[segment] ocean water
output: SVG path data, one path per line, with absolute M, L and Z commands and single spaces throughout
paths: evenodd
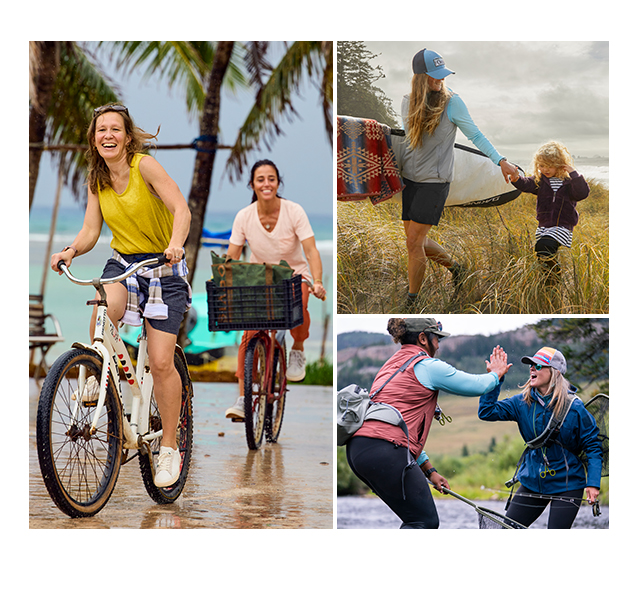
M 49 256 L 47 252 L 53 207 L 32 207 L 29 219 L 29 293 L 42 293 L 44 278 L 45 311 L 55 316 L 60 323 L 65 342 L 53 346 L 48 356 L 49 363 L 75 341 L 88 342 L 91 310 L 85 303 L 95 295 L 92 288 L 77 286 L 51 270 L 48 265 Z M 310 337 L 305 346 L 306 358 L 311 361 L 319 358 L 324 328 L 324 317 L 329 315 L 329 328 L 325 344 L 325 357 L 332 362 L 333 350 L 332 321 L 334 281 L 333 276 L 333 219 L 331 215 L 309 215 L 310 221 L 314 230 L 316 241 L 323 263 L 324 283 L 328 293 L 326 302 L 310 296 L 309 309 L 311 320 Z M 97 244 L 92 251 L 74 260 L 71 270 L 78 278 L 89 279 L 100 275 L 105 262 L 111 254 L 110 233 L 103 225 L 103 232 Z M 84 212 L 78 207 L 59 209 L 51 252 L 59 251 L 71 242 L 82 226 Z M 206 292 L 205 282 L 210 276 L 210 248 L 201 248 L 193 284 L 194 295 L 201 295 Z M 235 215 L 232 211 L 207 215 L 205 227 L 212 231 L 230 230 Z M 289 337 L 288 346 L 292 343 Z

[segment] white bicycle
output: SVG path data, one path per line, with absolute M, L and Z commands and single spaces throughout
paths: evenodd
M 125 344 L 107 314 L 106 294 L 103 285 L 119 282 L 146 266 L 158 265 L 167 261 L 162 257 L 140 261 L 118 277 L 107 279 L 80 280 L 74 277 L 63 262 L 58 265 L 68 279 L 77 285 L 92 286 L 99 292 L 99 299 L 86 303 L 97 305 L 93 345 L 75 343 L 54 362 L 44 381 L 38 405 L 36 438 L 40 468 L 48 492 L 59 509 L 71 517 L 93 516 L 106 505 L 115 487 L 121 465 L 138 456 L 142 478 L 149 496 L 159 504 L 172 503 L 179 497 L 186 483 L 192 450 L 193 428 L 192 398 L 193 390 L 185 356 L 181 348 L 176 345 L 174 362 L 182 383 L 182 402 L 177 434 L 181 459 L 180 476 L 175 484 L 164 489 L 154 485 L 155 461 L 162 436 L 162 423 L 153 393 L 153 382 L 148 360 L 146 334 L 143 326 L 135 368 Z

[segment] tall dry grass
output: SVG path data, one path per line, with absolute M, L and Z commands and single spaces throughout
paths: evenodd
M 559 278 L 537 259 L 534 250 L 536 222 L 534 196 L 525 194 L 504 206 L 487 208 L 446 208 L 439 225 L 431 230 L 429 236 L 442 245 L 467 271 L 459 289 L 454 292 L 450 271 L 429 260 L 415 312 L 444 313 L 607 314 L 609 306 L 609 241 L 608 188 L 595 180 L 589 180 L 591 195 L 579 204 L 580 222 L 575 229 L 572 248 L 559 248 L 560 273 Z M 389 202 L 374 206 L 367 202 L 337 204 L 337 222 L 338 313 L 405 313 L 408 287 L 406 248 L 399 203 Z

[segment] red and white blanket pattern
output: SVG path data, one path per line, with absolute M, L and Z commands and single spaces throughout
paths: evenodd
M 388 126 L 379 123 L 375 120 L 338 116 L 337 142 L 337 201 L 357 201 L 369 198 L 374 205 L 390 198 L 402 191 L 403 185 L 391 144 L 390 130 Z

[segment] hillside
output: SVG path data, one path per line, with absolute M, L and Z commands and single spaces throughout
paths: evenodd
M 524 328 L 492 336 L 476 335 L 464 335 L 447 337 L 441 341 L 438 357 L 461 370 L 472 373 L 482 373 L 486 371 L 485 362 L 495 345 L 502 345 L 514 365 L 509 374 L 507 384 L 514 387 L 518 384 L 523 384 L 528 378 L 528 370 L 519 362 L 522 356 L 532 354 L 544 344 L 532 328 Z M 338 390 L 354 382 L 369 389 L 378 370 L 384 363 L 400 346 L 392 343 L 391 338 L 380 334 L 368 334 L 364 332 L 352 332 L 338 335 L 337 356 Z M 382 344 L 370 345 L 373 335 L 383 338 Z M 350 347 L 344 347 L 345 342 L 351 343 Z

